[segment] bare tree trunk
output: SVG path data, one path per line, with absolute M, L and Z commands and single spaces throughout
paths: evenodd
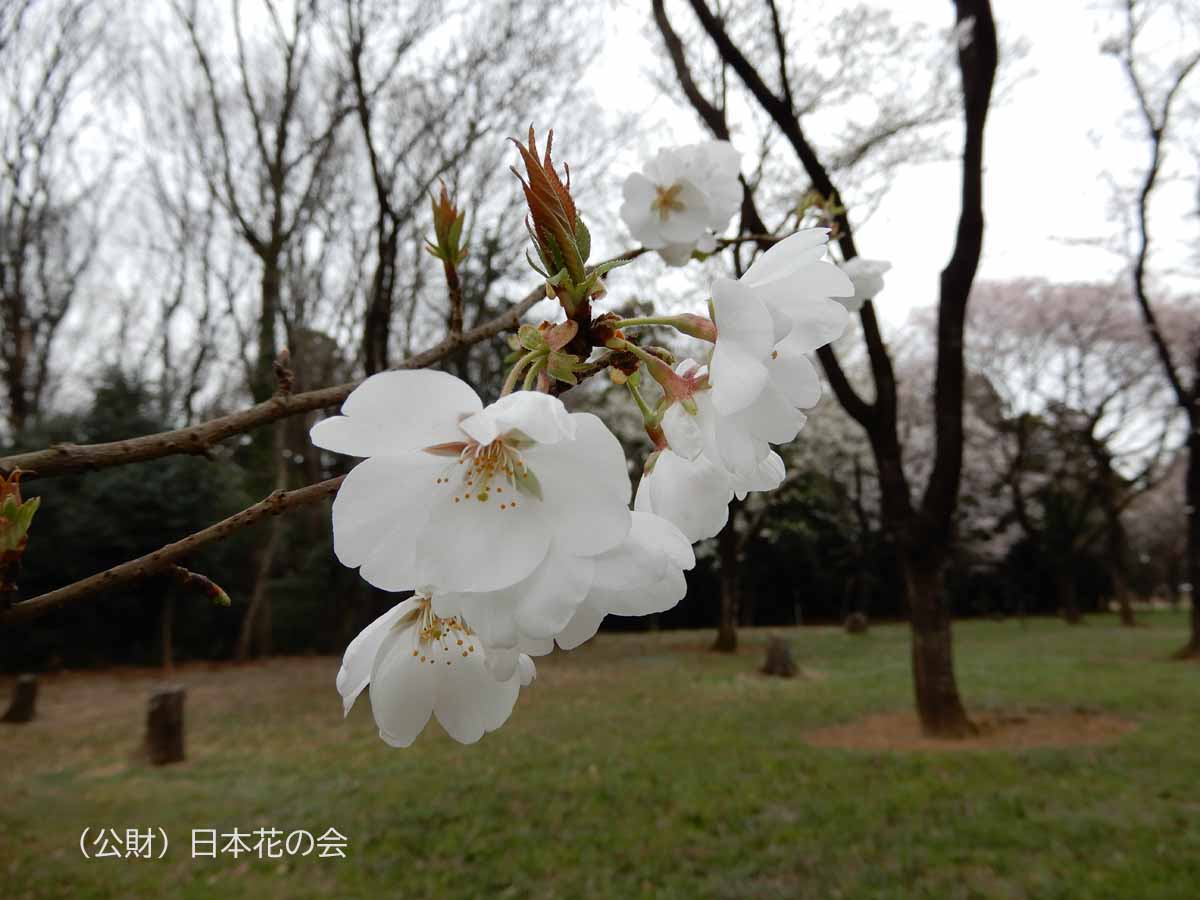
M 738 568 L 738 539 L 734 525 L 733 515 L 718 537 L 718 552 L 720 563 L 720 611 L 718 633 L 712 648 L 715 652 L 730 653 L 736 652 L 738 643 L 737 624 L 739 601 Z
M 162 765 L 184 760 L 184 707 L 185 689 L 178 685 L 164 685 L 152 695 L 149 703 L 146 732 L 143 747 L 146 756 L 152 765 Z
M 789 643 L 779 636 L 770 636 L 768 643 L 764 665 L 761 671 L 767 675 L 790 678 L 795 676 L 797 668 L 793 659 Z
M 1078 597 L 1075 579 L 1073 572 L 1059 570 L 1055 576 L 1056 599 L 1060 613 L 1068 624 L 1076 625 L 1081 624 L 1083 620 L 1078 601 Z
M 1123 626 L 1128 627 L 1134 627 L 1138 625 L 1129 591 L 1122 587 L 1117 593 L 1117 599 L 1120 621 Z
M 33 720 L 35 716 L 36 699 L 38 686 L 37 676 L 31 674 L 20 674 L 15 682 L 13 698 L 9 707 L 0 722 L 16 724 L 23 724 Z
M 953 662 L 951 620 L 944 596 L 940 567 L 905 558 L 903 562 L 910 613 L 912 644 L 912 665 L 918 714 L 924 734 L 936 737 L 961 738 L 975 733 L 976 729 L 967 716 L 958 691 Z
M 259 555 L 253 589 L 241 627 L 235 655 L 236 661 L 245 662 L 255 648 L 262 654 L 270 653 L 270 635 L 271 621 L 268 583 L 282 537 L 283 518 L 277 515 L 269 522 L 267 539 Z M 281 420 L 273 426 L 272 447 L 275 471 L 275 490 L 284 490 L 287 486 L 287 461 L 284 454 L 286 447 L 286 420 Z
M 1191 631 L 1188 643 L 1175 656 L 1180 659 L 1200 659 L 1200 409 L 1191 415 L 1191 430 L 1188 443 L 1188 467 L 1186 477 L 1187 527 L 1186 569 L 1191 587 L 1190 595 L 1191 609 L 1190 619 Z
M 259 330 L 254 371 L 254 382 L 251 387 L 255 402 L 261 402 L 270 398 L 276 389 L 276 379 L 274 371 L 274 363 L 278 356 L 279 350 L 276 345 L 276 320 L 279 315 L 282 280 L 278 252 L 269 252 L 262 256 L 263 271 L 261 278 L 261 305 L 258 325 Z

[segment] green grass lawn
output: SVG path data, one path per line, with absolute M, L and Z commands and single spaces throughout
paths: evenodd
M 1183 615 L 1144 615 L 1148 628 L 1122 629 L 1110 618 L 1073 628 L 1052 620 L 962 623 L 956 627 L 959 681 L 972 711 L 1097 710 L 1129 718 L 1137 728 L 1105 746 L 959 752 L 879 752 L 812 747 L 805 732 L 912 704 L 905 627 L 878 627 L 858 639 L 833 629 L 784 630 L 809 678 L 783 682 L 755 674 L 767 631 L 744 631 L 745 650 L 734 658 L 702 652 L 711 636 L 700 631 L 600 637 L 588 646 L 539 662 L 539 682 L 524 692 L 509 724 L 473 747 L 457 746 L 432 725 L 411 750 L 392 750 L 377 739 L 365 698 L 345 722 L 333 684 L 336 659 L 282 659 L 249 667 L 185 666 L 177 678 L 188 686 L 188 762 L 155 770 L 132 761 L 155 672 L 64 674 L 43 679 L 38 722 L 0 728 L 0 898 L 622 897 L 1003 898 L 1200 898 L 1200 665 L 1164 661 L 1185 636 Z M 190 859 L 191 828 L 306 830 L 317 834 L 332 826 L 349 838 L 347 859 Z M 88 828 L 164 827 L 172 843 L 165 859 L 85 860 L 77 843 Z

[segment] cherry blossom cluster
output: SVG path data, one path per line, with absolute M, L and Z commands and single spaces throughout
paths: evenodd
M 433 716 L 453 739 L 470 744 L 503 724 L 536 671 L 532 658 L 589 641 L 606 615 L 641 616 L 671 609 L 687 593 L 684 572 L 695 565 L 692 544 L 714 536 L 726 524 L 731 498 L 778 487 L 785 477 L 784 462 L 771 447 L 793 441 L 822 392 L 810 354 L 841 335 L 855 298 L 882 285 L 861 281 L 825 259 L 828 229 L 805 229 L 774 243 L 739 279 L 715 278 L 706 316 L 695 314 L 624 319 L 594 314 L 590 305 L 606 291 L 601 279 L 618 261 L 589 267 L 590 236 L 549 154 L 539 155 L 532 132 L 527 146 L 519 144 L 531 235 L 549 295 L 558 298 L 566 321 L 522 326 L 501 397 L 487 406 L 466 382 L 439 370 L 394 371 L 371 376 L 350 395 L 340 412 L 312 428 L 314 445 L 361 459 L 346 477 L 333 504 L 334 553 L 378 589 L 412 594 L 365 628 L 348 647 L 336 682 L 347 712 L 365 688 L 383 741 L 395 746 L 410 746 Z M 675 265 L 713 251 L 741 199 L 738 155 L 727 142 L 666 149 L 625 183 L 622 215 L 634 237 Z M 635 497 L 622 445 L 599 417 L 568 410 L 557 396 L 600 359 L 637 405 L 655 449 L 645 461 Z M 635 331 L 663 325 L 703 341 L 704 353 L 676 362 L 669 352 L 634 340 Z M 460 259 L 461 214 L 443 197 L 437 256 Z M 642 390 L 656 381 L 660 396 L 652 404 Z

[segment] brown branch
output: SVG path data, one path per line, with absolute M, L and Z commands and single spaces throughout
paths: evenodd
M 443 260 L 443 266 L 450 306 L 448 329 L 450 338 L 461 338 L 463 326 L 463 296 L 460 278 L 454 264 Z
M 224 539 L 237 530 L 283 512 L 320 501 L 336 492 L 346 475 L 337 477 L 291 491 L 276 491 L 258 503 L 220 522 L 132 561 L 126 562 L 79 581 L 15 605 L 0 614 L 0 626 L 27 620 L 63 605 L 81 600 L 126 584 L 169 571 L 181 559 L 203 547 Z

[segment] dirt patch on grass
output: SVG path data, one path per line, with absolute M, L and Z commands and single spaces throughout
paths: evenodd
M 1084 746 L 1102 744 L 1115 740 L 1137 727 L 1134 722 L 1111 714 L 1086 710 L 1007 712 L 976 713 L 972 718 L 979 730 L 977 735 L 961 740 L 930 738 L 922 734 L 916 714 L 910 711 L 875 714 L 858 720 L 809 732 L 803 739 L 816 746 L 852 749 L 905 751 L 960 751 Z

